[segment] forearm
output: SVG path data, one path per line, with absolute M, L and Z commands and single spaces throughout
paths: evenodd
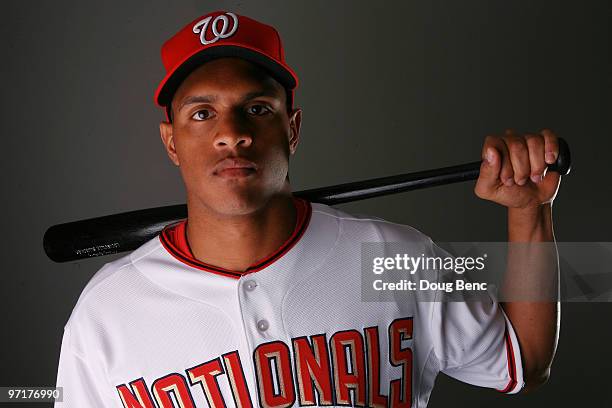
M 509 244 L 507 269 L 502 288 L 503 303 L 501 303 L 515 330 L 521 347 L 524 367 L 524 373 L 527 390 L 534 388 L 546 381 L 555 352 L 558 338 L 560 307 L 558 300 L 558 285 L 559 279 L 558 258 L 554 239 L 551 203 L 532 208 L 526 209 L 508 208 L 508 238 Z

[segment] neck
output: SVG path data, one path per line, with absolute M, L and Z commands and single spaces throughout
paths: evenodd
M 209 209 L 194 205 L 188 206 L 187 238 L 191 251 L 197 260 L 229 270 L 240 271 L 245 271 L 249 266 L 271 254 L 283 244 L 291 235 L 295 227 L 297 216 L 291 195 L 286 194 L 274 197 L 261 208 L 249 214 L 233 216 L 223 216 L 213 212 Z

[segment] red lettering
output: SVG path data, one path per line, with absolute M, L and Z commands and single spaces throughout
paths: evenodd
M 230 385 L 237 408 L 252 408 L 252 404 L 248 388 L 244 374 L 238 351 L 232 351 L 234 352 L 227 353 L 222 356 Z
M 378 327 L 374 327 L 369 327 L 365 329 L 365 335 L 367 359 L 368 374 L 368 402 L 370 407 L 377 408 L 386 408 L 388 399 L 386 395 L 380 395 L 380 349 L 379 342 Z
M 216 377 L 224 372 L 219 358 L 217 358 L 208 362 L 201 364 L 186 371 L 190 380 L 191 385 L 199 384 L 202 388 L 208 404 L 212 408 L 224 408 L 226 405 L 223 399 Z
M 120 385 L 116 387 L 118 391 L 121 400 L 125 408 L 156 408 L 149 393 L 147 386 L 143 378 L 131 381 L 130 386 L 134 392 L 133 394 L 125 384 Z
M 174 408 L 174 403 L 170 397 L 172 393 L 181 408 L 195 408 L 195 404 L 192 398 L 185 379 L 181 374 L 173 373 L 164 377 L 157 379 L 152 386 L 153 392 L 160 408 Z
M 409 318 L 397 319 L 392 322 L 389 328 L 389 344 L 390 350 L 389 357 L 390 361 L 393 366 L 402 366 L 402 375 L 401 379 L 392 380 L 390 384 L 390 389 L 391 407 L 406 408 L 411 407 L 412 391 L 412 351 L 409 347 L 401 348 L 402 340 L 407 340 L 412 339 L 413 331 L 413 321 L 411 317 Z
M 335 333 L 330 340 L 330 347 L 332 354 L 336 395 L 337 403 L 343 405 L 353 405 L 351 399 L 349 390 L 353 390 L 356 397 L 355 406 L 365 406 L 366 402 L 365 371 L 363 339 L 361 333 L 355 330 L 348 330 Z M 348 350 L 349 356 L 345 355 Z
M 333 405 L 333 397 L 330 373 L 329 356 L 325 335 L 324 334 L 311 336 L 312 348 L 310 345 L 308 339 L 304 337 L 293 339 L 293 346 L 299 399 L 302 406 L 317 405 Z M 314 388 L 316 388 L 319 398 L 318 403 L 315 397 Z
M 278 407 L 283 408 L 288 407 L 293 405 L 295 401 L 295 391 L 293 383 L 289 350 L 288 346 L 284 343 L 280 341 L 276 341 L 259 345 L 254 352 L 254 358 L 257 375 L 260 403 L 263 408 Z M 277 379 L 277 384 L 278 392 L 274 391 L 274 379 Z M 275 367 L 270 366 L 273 362 Z

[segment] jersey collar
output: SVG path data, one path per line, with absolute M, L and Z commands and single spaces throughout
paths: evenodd
M 195 258 L 189 246 L 186 236 L 186 226 L 187 220 L 168 226 L 162 230 L 159 236 L 162 245 L 175 259 L 188 266 L 201 270 L 237 279 L 244 275 L 261 270 L 269 266 L 289 251 L 300 239 L 306 230 L 310 221 L 312 213 L 312 208 L 310 202 L 293 196 L 293 201 L 297 214 L 297 219 L 295 227 L 290 237 L 276 250 L 271 254 L 264 258 L 255 262 L 244 271 L 235 271 L 226 269 L 205 263 Z

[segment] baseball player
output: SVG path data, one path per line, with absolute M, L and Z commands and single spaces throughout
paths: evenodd
M 513 394 L 542 384 L 548 376 L 557 341 L 558 305 L 554 302 L 527 303 L 469 302 L 444 302 L 437 291 L 434 301 L 420 301 L 418 293 L 394 302 L 361 302 L 361 245 L 365 242 L 403 242 L 417 255 L 435 256 L 444 253 L 427 236 L 411 227 L 374 218 L 353 216 L 325 205 L 311 203 L 292 196 L 288 175 L 289 159 L 297 150 L 302 113 L 293 103 L 298 77 L 286 63 L 278 31 L 270 26 L 232 12 L 218 11 L 194 19 L 162 46 L 162 59 L 167 72 L 154 97 L 168 117 L 160 125 L 161 138 L 170 159 L 180 170 L 187 192 L 188 219 L 165 228 L 161 234 L 125 257 L 109 263 L 99 270 L 85 287 L 64 329 L 56 385 L 63 387 L 63 407 L 215 407 L 365 406 L 372 407 L 426 407 L 437 374 L 441 372 L 470 384 Z M 540 134 L 488 136 L 481 151 L 484 159 L 475 194 L 508 207 L 509 241 L 553 241 L 551 204 L 560 182 L 557 173 L 544 174 L 547 163 L 553 163 L 558 153 L 557 137 L 547 129 Z

